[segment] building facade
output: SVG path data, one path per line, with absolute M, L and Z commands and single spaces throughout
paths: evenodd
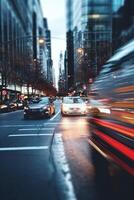
M 35 82 L 38 78 L 38 73 L 42 74 L 42 76 L 46 76 L 43 69 L 47 68 L 47 64 L 43 64 L 48 62 L 46 60 L 46 44 L 40 43 L 39 39 L 45 36 L 46 29 L 44 28 L 43 15 L 41 8 L 40 1 L 38 0 L 25 0 L 21 2 L 21 4 L 19 0 L 1 0 L 0 3 L 0 99 L 2 100 L 6 97 L 13 96 L 18 93 L 26 92 L 26 86 L 28 90 L 33 83 L 33 87 L 36 87 Z
M 72 90 L 70 89 L 74 87 L 74 43 L 73 38 L 74 40 L 73 33 L 73 10 L 72 3 L 73 5 L 73 0 L 67 0 L 66 2 L 67 14 L 66 12 L 67 26 L 67 31 L 66 35 L 67 41 L 67 50 L 66 54 L 67 64 L 66 66 L 67 70 L 67 81 L 68 79 L 67 84 L 68 90 Z
M 134 1 L 130 0 L 121 0 L 119 1 L 113 0 L 113 33 L 112 37 L 113 43 L 112 41 L 113 47 L 113 52 L 118 48 L 130 40 L 134 38 Z
M 66 53 L 65 56 L 61 51 L 59 58 L 59 75 L 58 88 L 59 94 L 64 95 L 66 91 L 66 76 L 65 61 L 65 57 Z
M 51 46 L 51 32 L 48 27 L 48 23 L 46 18 L 43 19 L 44 22 L 45 36 L 46 49 L 47 55 L 46 54 L 47 60 L 46 58 L 47 62 L 47 70 L 46 74 L 47 76 L 47 80 L 51 83 L 53 83 L 53 69 L 52 71 L 53 63 L 52 59 Z
M 101 68 L 105 61 L 109 58 L 111 54 L 112 36 L 112 2 L 107 0 L 100 0 L 102 1 L 96 0 L 75 0 L 70 3 L 71 0 L 67 0 L 67 13 L 72 13 L 67 15 L 67 33 L 71 30 L 73 41 L 73 45 L 74 52 L 73 50 L 74 68 L 74 85 L 81 88 L 83 85 L 87 85 L 98 75 Z M 67 41 L 68 47 L 71 43 L 71 38 L 69 41 L 67 37 Z M 67 56 L 69 53 L 67 49 Z

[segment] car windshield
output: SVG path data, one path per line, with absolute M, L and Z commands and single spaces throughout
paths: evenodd
M 47 98 L 40 98 L 42 99 L 36 98 L 38 99 L 32 99 L 34 100 L 30 101 L 30 104 L 45 104 L 49 102 L 49 99 Z
M 49 99 L 47 98 L 42 98 L 44 99 L 39 99 L 41 100 L 37 103 L 41 104 L 45 104 L 49 102 Z
M 80 98 L 64 98 L 63 101 L 63 103 L 70 104 L 79 103 L 83 103 L 83 100 Z

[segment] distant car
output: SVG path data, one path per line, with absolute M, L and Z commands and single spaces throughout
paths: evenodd
M 8 105 L 7 105 L 4 103 L 0 103 L 0 113 L 7 112 L 8 112 Z
M 23 101 L 21 100 L 16 100 L 15 102 L 17 106 L 17 109 L 23 109 L 24 107 Z
M 27 119 L 31 117 L 50 117 L 55 114 L 55 106 L 53 102 L 50 102 L 52 101 L 48 98 L 50 97 L 43 97 L 41 98 L 37 101 L 33 101 L 32 103 L 32 101 L 27 105 L 24 107 L 24 119 Z
M 62 116 L 69 115 L 85 115 L 86 113 L 86 107 L 85 102 L 78 96 L 79 97 L 66 96 L 68 97 L 63 97 L 61 108 L 61 112 Z
M 103 117 L 101 116 L 105 116 L 111 113 L 110 104 L 109 106 L 101 99 L 102 100 L 97 100 L 91 99 L 87 101 L 86 102 L 86 107 L 87 113 L 92 115 L 92 116 L 94 115 L 99 117 L 99 116 Z
M 9 107 L 9 111 L 16 111 L 17 109 L 17 103 L 13 101 L 11 101 L 11 103 L 10 101 L 8 105 Z
M 17 106 L 16 102 L 12 101 L 8 99 L 4 101 L 1 106 L 1 110 L 4 112 L 8 112 L 17 110 Z

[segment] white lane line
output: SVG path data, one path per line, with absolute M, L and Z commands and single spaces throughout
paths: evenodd
M 16 151 L 29 150 L 46 150 L 50 147 L 46 146 L 27 146 L 25 147 L 4 147 L 0 148 L 0 151 Z
M 50 121 L 54 120 L 58 115 L 60 113 L 60 109 L 58 112 L 58 113 L 51 118 Z
M 13 124 L 9 125 L 0 125 L 1 128 L 16 127 L 41 127 L 41 125 L 28 125 L 24 124 L 20 125 L 16 124 L 11 125 Z
M 0 128 L 6 128 L 21 127 L 34 127 L 41 128 L 41 125 L 28 125 L 22 124 L 24 125 L 0 125 Z M 67 124 L 72 126 L 72 125 L 76 126 L 77 122 L 78 121 L 74 122 L 76 121 L 72 122 L 74 121 L 71 121 L 67 122 L 52 122 L 48 123 L 50 122 L 46 123 L 48 122 L 44 123 L 44 125 L 54 125 L 58 124 L 61 125 L 65 125 L 63 124 L 67 125 Z M 81 124 L 85 125 L 89 123 L 87 122 L 81 122 Z
M 52 133 L 48 134 L 48 133 L 44 134 L 11 134 L 7 136 L 10 137 L 31 137 L 44 136 L 52 136 L 54 134 Z
M 43 128 L 39 127 L 41 128 L 27 128 L 23 129 L 25 128 L 19 129 L 17 130 L 19 131 L 32 131 L 37 130 L 37 131 L 50 130 L 54 130 L 54 128 Z
M 54 158 L 57 165 L 57 172 L 59 176 L 61 181 L 60 180 L 59 184 L 62 184 L 58 186 L 61 188 L 63 188 L 61 192 L 63 193 L 63 199 L 66 200 L 77 200 L 75 193 L 74 186 L 73 186 L 71 173 L 68 162 L 66 157 L 62 135 L 63 134 L 59 133 L 55 135 L 55 144 L 56 151 L 54 151 L 55 149 L 53 149 L 54 152 Z

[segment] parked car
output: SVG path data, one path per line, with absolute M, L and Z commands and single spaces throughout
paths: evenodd
M 15 101 L 11 101 L 10 103 L 9 101 L 8 108 L 9 106 L 9 111 L 16 111 L 17 109 L 17 103 Z
M 90 130 L 89 143 L 92 147 L 92 151 L 93 159 L 95 166 L 96 170 L 101 171 L 100 173 L 104 173 L 104 168 L 111 169 L 117 169 L 121 172 L 127 173 L 130 177 L 134 176 L 134 112 L 134 47 L 134 40 L 117 50 L 117 52 L 107 62 L 103 67 L 101 72 L 92 85 L 91 90 L 96 92 L 95 98 L 92 103 L 91 113 L 92 115 L 89 120 L 90 124 Z M 112 170 L 112 174 L 113 172 L 116 170 Z
M 8 105 L 7 105 L 4 103 L 0 103 L 0 113 L 7 112 L 8 112 Z
M 50 101 L 49 97 L 43 97 L 39 99 L 35 101 L 36 100 L 31 101 L 29 104 L 24 107 L 24 119 L 27 119 L 31 117 L 50 117 L 55 114 L 55 107 L 54 103 Z
M 8 99 L 7 99 L 2 102 L 2 106 L 1 107 L 3 111 L 8 112 L 17 110 L 17 105 L 15 101 Z
M 62 116 L 69 115 L 85 115 L 86 113 L 86 106 L 84 101 L 78 96 L 66 96 L 68 97 L 63 97 L 62 103 L 61 106 L 61 112 Z
M 17 109 L 23 109 L 24 108 L 24 104 L 22 100 L 16 100 L 15 102 L 17 106 Z

